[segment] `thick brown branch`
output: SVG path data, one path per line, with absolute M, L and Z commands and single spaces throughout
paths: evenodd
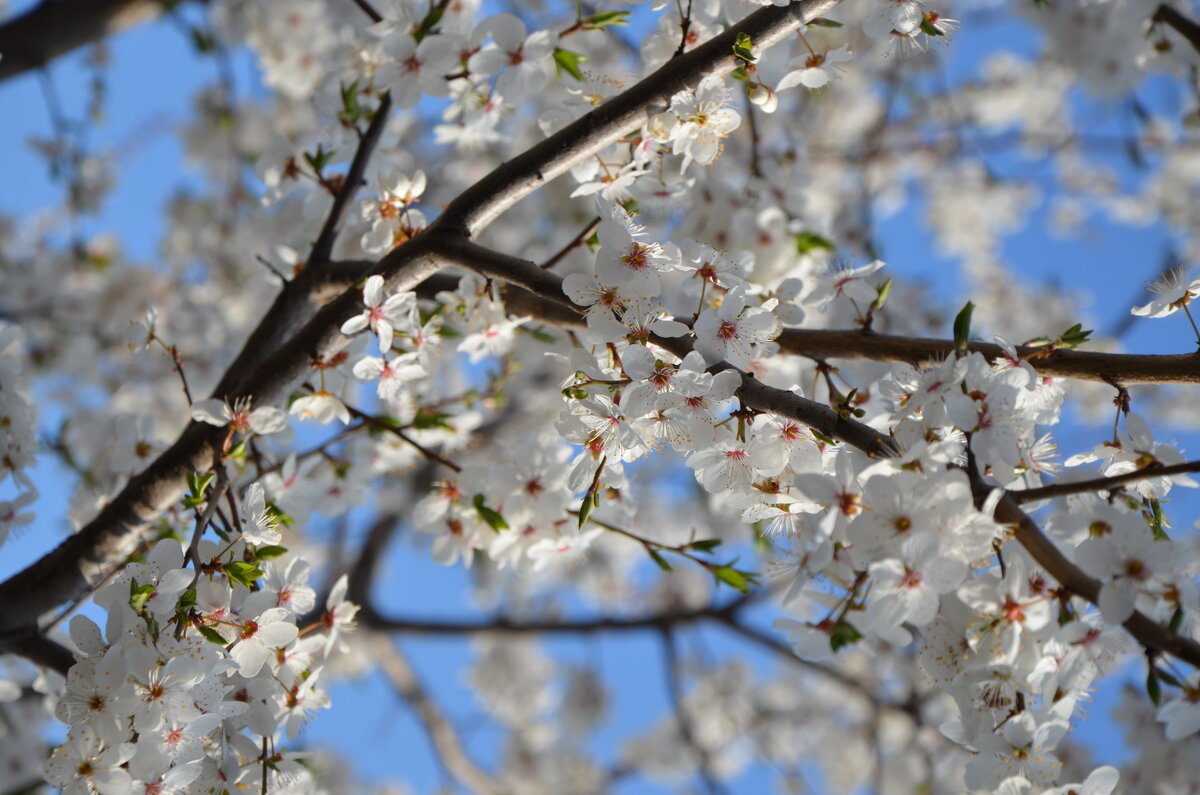
M 739 63 L 731 52 L 739 34 L 749 34 L 757 51 L 771 46 L 838 4 L 839 0 L 802 0 L 786 6 L 761 9 L 705 44 L 672 60 L 649 76 L 557 133 L 497 168 L 451 202 L 437 222 L 442 228 L 456 230 L 473 238 L 503 211 L 582 160 L 604 149 L 623 134 L 639 129 L 653 114 L 666 108 L 675 93 L 698 84 L 703 77 L 731 72 Z
M 74 655 L 68 648 L 44 635 L 34 627 L 28 627 L 0 636 L 0 655 L 11 654 L 20 656 L 36 664 L 56 671 L 65 676 L 75 661 Z
M 47 64 L 56 58 L 77 48 L 154 17 L 163 10 L 165 3 L 160 0 L 44 0 L 27 12 L 0 24 L 0 82 Z

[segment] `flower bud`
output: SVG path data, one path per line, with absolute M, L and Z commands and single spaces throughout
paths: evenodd
M 747 93 L 749 100 L 754 104 L 759 106 L 764 113 L 772 113 L 778 108 L 778 98 L 776 92 L 764 85 L 759 83 L 753 83 L 748 86 Z

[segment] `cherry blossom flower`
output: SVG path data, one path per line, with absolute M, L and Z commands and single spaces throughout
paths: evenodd
M 730 107 L 733 101 L 732 94 L 726 86 L 724 76 L 715 75 L 703 79 L 695 90 L 683 90 L 672 97 L 669 110 L 651 120 L 650 128 L 672 143 L 672 154 L 683 156 L 680 172 L 685 171 L 692 161 L 705 165 L 712 163 L 721 153 L 722 141 L 741 124 L 740 115 Z
M 292 402 L 289 412 L 293 415 L 305 420 L 314 420 L 321 424 L 328 424 L 336 419 L 348 425 L 351 419 L 349 411 L 343 402 L 331 393 L 322 390 L 299 398 Z
M 283 539 L 272 514 L 267 509 L 263 486 L 257 481 L 249 486 L 243 496 L 242 507 L 242 535 L 247 543 L 255 545 L 276 545 Z
M 415 351 L 386 357 L 365 356 L 354 364 L 353 373 L 359 380 L 377 382 L 377 394 L 382 400 L 389 401 L 395 400 L 407 383 L 427 375 L 427 370 L 421 360 L 421 355 Z
M 753 357 L 754 346 L 774 339 L 780 328 L 778 321 L 767 308 L 747 307 L 747 300 L 744 289 L 739 287 L 730 291 L 717 309 L 706 308 L 701 313 L 694 326 L 696 337 L 696 349 L 702 354 L 709 365 L 724 361 L 740 369 L 748 367 Z
M 1185 307 L 1200 294 L 1200 278 L 1188 280 L 1185 268 L 1177 267 L 1168 271 L 1163 277 L 1148 284 L 1148 289 L 1160 296 L 1146 305 L 1132 308 L 1132 314 L 1145 317 L 1156 318 L 1168 316 Z
M 244 620 L 236 629 L 236 642 L 230 650 L 230 656 L 239 665 L 238 674 L 248 678 L 256 676 L 268 657 L 270 650 L 287 645 L 297 638 L 298 632 L 296 625 L 290 621 L 291 612 L 282 608 L 270 608 L 252 619 Z
M 500 13 L 480 23 L 479 29 L 491 36 L 493 42 L 470 57 L 467 65 L 470 73 L 488 76 L 504 71 L 497 81 L 497 89 L 506 96 L 523 97 L 542 91 L 550 80 L 553 63 L 554 42 L 549 31 L 537 31 L 527 36 L 524 23 L 512 13 Z
M 378 198 L 364 199 L 361 205 L 361 218 L 371 226 L 360 241 L 365 252 L 378 255 L 384 254 L 417 234 L 427 223 L 423 213 L 412 206 L 424 191 L 426 184 L 426 179 L 423 171 L 417 170 L 411 178 L 400 172 L 377 176 Z M 369 301 L 364 288 L 364 296 L 369 307 L 376 306 Z M 372 329 L 378 331 L 376 325 L 372 323 Z
M 802 85 L 811 89 L 821 88 L 837 77 L 844 68 L 840 65 L 853 59 L 853 55 L 847 44 L 825 53 L 810 53 L 794 59 L 791 65 L 799 68 L 789 72 L 780 80 L 776 87 L 776 91 L 782 91 L 797 85 Z
M 252 397 L 235 398 L 232 406 L 226 401 L 215 399 L 209 399 L 193 402 L 191 409 L 191 415 L 193 420 L 210 424 L 218 427 L 231 426 L 231 431 L 240 434 L 252 433 L 260 435 L 272 434 L 283 430 L 287 423 L 287 415 L 277 407 L 267 406 L 251 409 Z
M 363 299 L 367 309 L 362 313 L 346 321 L 341 327 L 342 334 L 351 335 L 369 327 L 378 337 L 380 351 L 385 352 L 391 349 L 394 334 L 396 330 L 407 332 L 416 327 L 416 307 L 415 292 L 399 292 L 385 297 L 383 277 L 374 274 L 366 280 L 363 290 Z

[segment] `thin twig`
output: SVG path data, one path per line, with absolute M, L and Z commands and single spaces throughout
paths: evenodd
M 375 417 L 351 406 L 347 405 L 346 407 L 350 414 L 372 428 L 390 433 L 416 449 L 423 456 L 430 460 L 457 472 L 461 472 L 463 468 L 419 443 L 410 437 L 400 428 L 382 421 Z
M 329 260 L 339 232 L 352 201 L 363 181 L 363 177 L 375 148 L 387 124 L 392 102 L 390 92 L 385 92 L 365 133 L 360 140 L 354 157 L 340 189 L 330 209 L 320 233 L 310 252 L 309 262 L 320 262 Z
M 1171 465 L 1152 464 L 1133 471 L 1110 476 L 1079 481 L 1057 483 L 1037 488 L 1008 492 L 1013 500 L 1019 504 L 1075 494 L 1104 490 L 1111 490 L 1115 487 L 1127 483 L 1196 472 L 1200 472 L 1200 460 Z
M 599 226 L 601 221 L 600 217 L 595 217 L 576 235 L 565 245 L 547 260 L 540 265 L 541 269 L 551 269 L 569 254 L 589 239 Z
M 683 697 L 682 678 L 673 628 L 668 625 L 659 629 L 662 642 L 665 674 L 668 692 L 679 729 L 680 738 L 684 746 L 694 752 L 697 762 L 697 773 L 711 795 L 720 795 L 726 791 L 712 771 L 712 765 L 709 753 L 696 739 Z
M 459 784 L 477 795 L 499 795 L 502 789 L 467 754 L 454 726 L 425 689 L 408 659 L 388 637 L 373 632 L 366 640 L 373 658 L 398 694 L 413 710 L 424 728 L 438 760 L 449 775 Z

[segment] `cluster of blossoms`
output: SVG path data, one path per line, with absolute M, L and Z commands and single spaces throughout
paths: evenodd
M 34 464 L 34 431 L 36 427 L 34 407 L 25 390 L 21 352 L 22 340 L 19 327 L 0 322 L 0 485 L 10 482 L 21 491 L 10 500 L 0 500 L 0 546 L 4 543 L 13 529 L 30 523 L 34 516 L 23 511 L 37 499 L 37 491 L 24 471 Z
M 297 755 L 276 745 L 283 733 L 292 740 L 313 711 L 330 704 L 320 678 L 328 665 L 346 647 L 341 637 L 350 627 L 357 608 L 345 601 L 346 579 L 334 585 L 323 609 L 315 612 L 316 594 L 307 583 L 309 567 L 300 557 L 278 558 L 287 551 L 271 543 L 281 539 L 263 508 L 262 489 L 255 483 L 245 495 L 246 527 L 242 536 L 228 543 L 200 542 L 198 568 L 185 568 L 183 544 L 170 537 L 155 543 L 142 562 L 130 564 L 94 598 L 108 613 L 104 630 L 80 614 L 69 625 L 77 660 L 68 673 L 63 689 L 55 694 L 55 715 L 70 727 L 65 742 L 52 752 L 45 769 L 46 781 L 72 794 L 211 793 L 258 788 L 267 780 L 271 791 L 303 791 L 312 778 Z M 297 627 L 300 617 L 308 617 L 309 625 Z
M 1036 506 L 1042 526 L 1069 563 L 1099 583 L 1095 606 L 1060 585 L 993 516 L 997 503 L 1069 467 L 1062 479 L 1120 476 L 1185 460 L 1137 414 L 1127 412 L 1106 442 L 1059 465 L 1047 427 L 1058 424 L 1067 391 L 1002 339 L 999 359 L 962 351 L 927 365 L 791 363 L 785 327 L 868 329 L 892 289 L 873 253 L 870 209 L 900 203 L 877 185 L 923 179 L 936 243 L 966 261 L 972 288 L 989 295 L 992 328 L 1050 327 L 1068 313 L 1063 300 L 1034 299 L 998 265 L 1002 239 L 1036 202 L 1034 189 L 911 141 L 914 130 L 943 122 L 952 104 L 987 130 L 1037 132 L 1036 124 L 1065 125 L 1066 66 L 991 60 L 986 81 L 925 104 L 912 92 L 913 128 L 890 140 L 891 109 L 866 92 L 833 102 L 786 88 L 833 89 L 852 57 L 871 70 L 870 53 L 918 49 L 956 26 L 917 0 L 872 0 L 857 7 L 855 54 L 833 24 L 811 25 L 781 58 L 740 48 L 733 78 L 711 76 L 665 100 L 645 125 L 570 169 L 574 182 L 546 212 L 555 224 L 586 210 L 569 197 L 596 196 L 595 261 L 571 254 L 562 290 L 582 311 L 584 327 L 549 336 L 495 282 L 472 276 L 419 298 L 372 275 L 362 286 L 362 312 L 341 322 L 353 352 L 313 363 L 310 382 L 287 408 L 214 400 L 193 403 L 191 418 L 229 429 L 224 452 L 254 459 L 259 479 L 241 494 L 242 523 L 222 544 L 202 540 L 191 558 L 175 538 L 164 538 L 95 597 L 108 614 L 105 630 L 78 615 L 70 626 L 78 660 L 64 682 L 42 680 L 70 734 L 45 768 L 48 781 L 79 793 L 255 791 L 266 774 L 273 792 L 313 788 L 297 754 L 273 747 L 327 701 L 328 665 L 354 612 L 341 581 L 319 615 L 304 559 L 282 557 L 276 515 L 346 517 L 376 480 L 441 467 L 429 493 L 380 496 L 380 507 L 411 518 L 440 564 L 480 564 L 482 591 L 499 569 L 521 605 L 532 580 L 594 566 L 589 594 L 606 607 L 620 598 L 633 565 L 605 546 L 625 528 L 654 521 L 640 475 L 662 459 L 676 459 L 721 539 L 642 545 L 662 567 L 662 549 L 695 555 L 712 541 L 750 538 L 777 553 L 769 566 L 784 579 L 786 617 L 777 624 L 799 657 L 886 659 L 889 648 L 917 645 L 920 671 L 951 699 L 921 716 L 943 732 L 911 741 L 931 756 L 956 743 L 968 789 L 1009 793 L 1114 792 L 1117 771 L 1072 769 L 1067 735 L 1095 683 L 1130 646 L 1118 627 L 1137 611 L 1183 638 L 1196 635 L 1196 569 L 1169 534 L 1162 506 L 1188 478 L 1155 475 Z M 217 202 L 181 198 L 174 206 L 167 258 L 182 274 L 197 262 L 243 262 L 246 250 L 272 247 L 275 260 L 298 272 L 305 238 L 286 217 L 296 203 L 307 221 L 322 218 L 342 185 L 326 168 L 355 150 L 383 91 L 414 119 L 425 96 L 447 100 L 433 138 L 479 159 L 429 166 L 418 125 L 388 124 L 363 198 L 337 245 L 345 260 L 383 256 L 422 232 L 446 194 L 479 178 L 479 163 L 511 157 L 503 121 L 532 106 L 546 135 L 619 92 L 618 81 L 582 74 L 580 64 L 625 68 L 587 33 L 624 21 L 624 12 L 598 12 L 554 33 L 505 12 L 475 21 L 480 4 L 381 3 L 382 22 L 340 27 L 318 0 L 249 3 L 243 28 L 269 83 L 286 96 L 276 140 L 258 141 L 251 123 L 231 136 L 259 157 L 257 173 L 275 213 L 229 222 Z M 804 691 L 781 682 L 758 687 L 734 662 L 700 674 L 676 716 L 624 752 L 636 770 L 669 774 L 710 765 L 721 776 L 745 765 L 747 732 L 791 739 L 797 721 L 763 705 L 808 703 Z M 572 779 L 604 791 L 605 774 L 549 728 L 551 664 L 526 643 L 484 645 L 472 681 L 493 717 L 513 730 L 507 789 Z M 78 277 L 68 258 L 38 263 L 84 283 L 4 272 L 15 303 L 47 304 L 45 283 L 62 282 L 66 306 L 138 307 L 156 296 L 184 340 L 212 327 L 237 340 L 267 289 L 227 273 L 228 299 L 115 270 Z M 63 443 L 94 492 L 81 506 L 90 515 L 157 448 L 146 405 L 125 404 L 118 423 L 75 423 Z M 1037 18 L 1065 53 L 1076 20 L 1104 22 L 1116 46 L 1081 55 L 1079 70 L 1120 85 L 1150 61 L 1136 3 L 1056 3 Z M 11 326 L 0 326 L 0 482 L 11 476 L 26 492 L 0 506 L 0 538 L 27 518 L 33 420 Z M 720 33 L 746 9 L 712 2 L 667 5 L 641 47 L 642 75 Z M 1173 741 L 1200 730 L 1200 682 L 1157 653 L 1149 659 L 1158 722 Z M 44 362 L 92 374 L 96 341 L 119 335 L 96 317 L 74 347 L 54 343 L 53 327 L 76 319 L 63 308 L 32 322 Z M 825 399 L 841 419 L 881 435 L 881 446 L 867 455 L 789 415 L 788 400 Z M 1183 154 L 1141 198 L 1185 225 L 1192 219 L 1195 164 Z M 318 450 L 278 456 L 289 417 L 350 426 Z M 573 675 L 561 712 L 581 732 L 598 722 L 598 683 Z M 1133 314 L 1159 318 L 1188 307 L 1199 286 L 1176 272 L 1153 286 L 1160 297 Z M 897 290 L 884 320 L 890 333 L 938 332 L 922 302 Z M 540 248 L 545 219 L 534 212 L 496 238 L 522 256 Z M 886 776 L 900 792 L 959 776 L 896 765 Z M 655 597 L 665 606 L 699 602 L 681 571 Z M 808 102 L 794 133 L 750 115 Z M 747 588 L 747 572 L 704 561 L 719 582 Z M 1113 184 L 1100 185 L 1109 213 L 1136 214 Z M 187 375 L 206 382 L 219 355 L 196 352 Z M 1076 188 L 1104 180 L 1067 161 L 1062 179 Z M 795 766 L 794 743 L 773 738 L 772 762 Z M 831 266 L 831 239 L 869 262 Z M 770 412 L 744 397 L 758 385 L 776 391 Z M 858 170 L 826 165 L 844 139 Z M 534 420 L 506 432 L 514 402 Z M 123 454 L 107 456 L 108 425 L 117 426 Z M 250 452 L 234 441 L 249 434 L 274 437 Z M 504 402 L 520 383 L 547 386 Z M 828 148 L 806 161 L 805 138 Z M 19 688 L 0 686 L 0 702 L 20 698 Z M 754 107 L 738 107 L 737 80 Z

